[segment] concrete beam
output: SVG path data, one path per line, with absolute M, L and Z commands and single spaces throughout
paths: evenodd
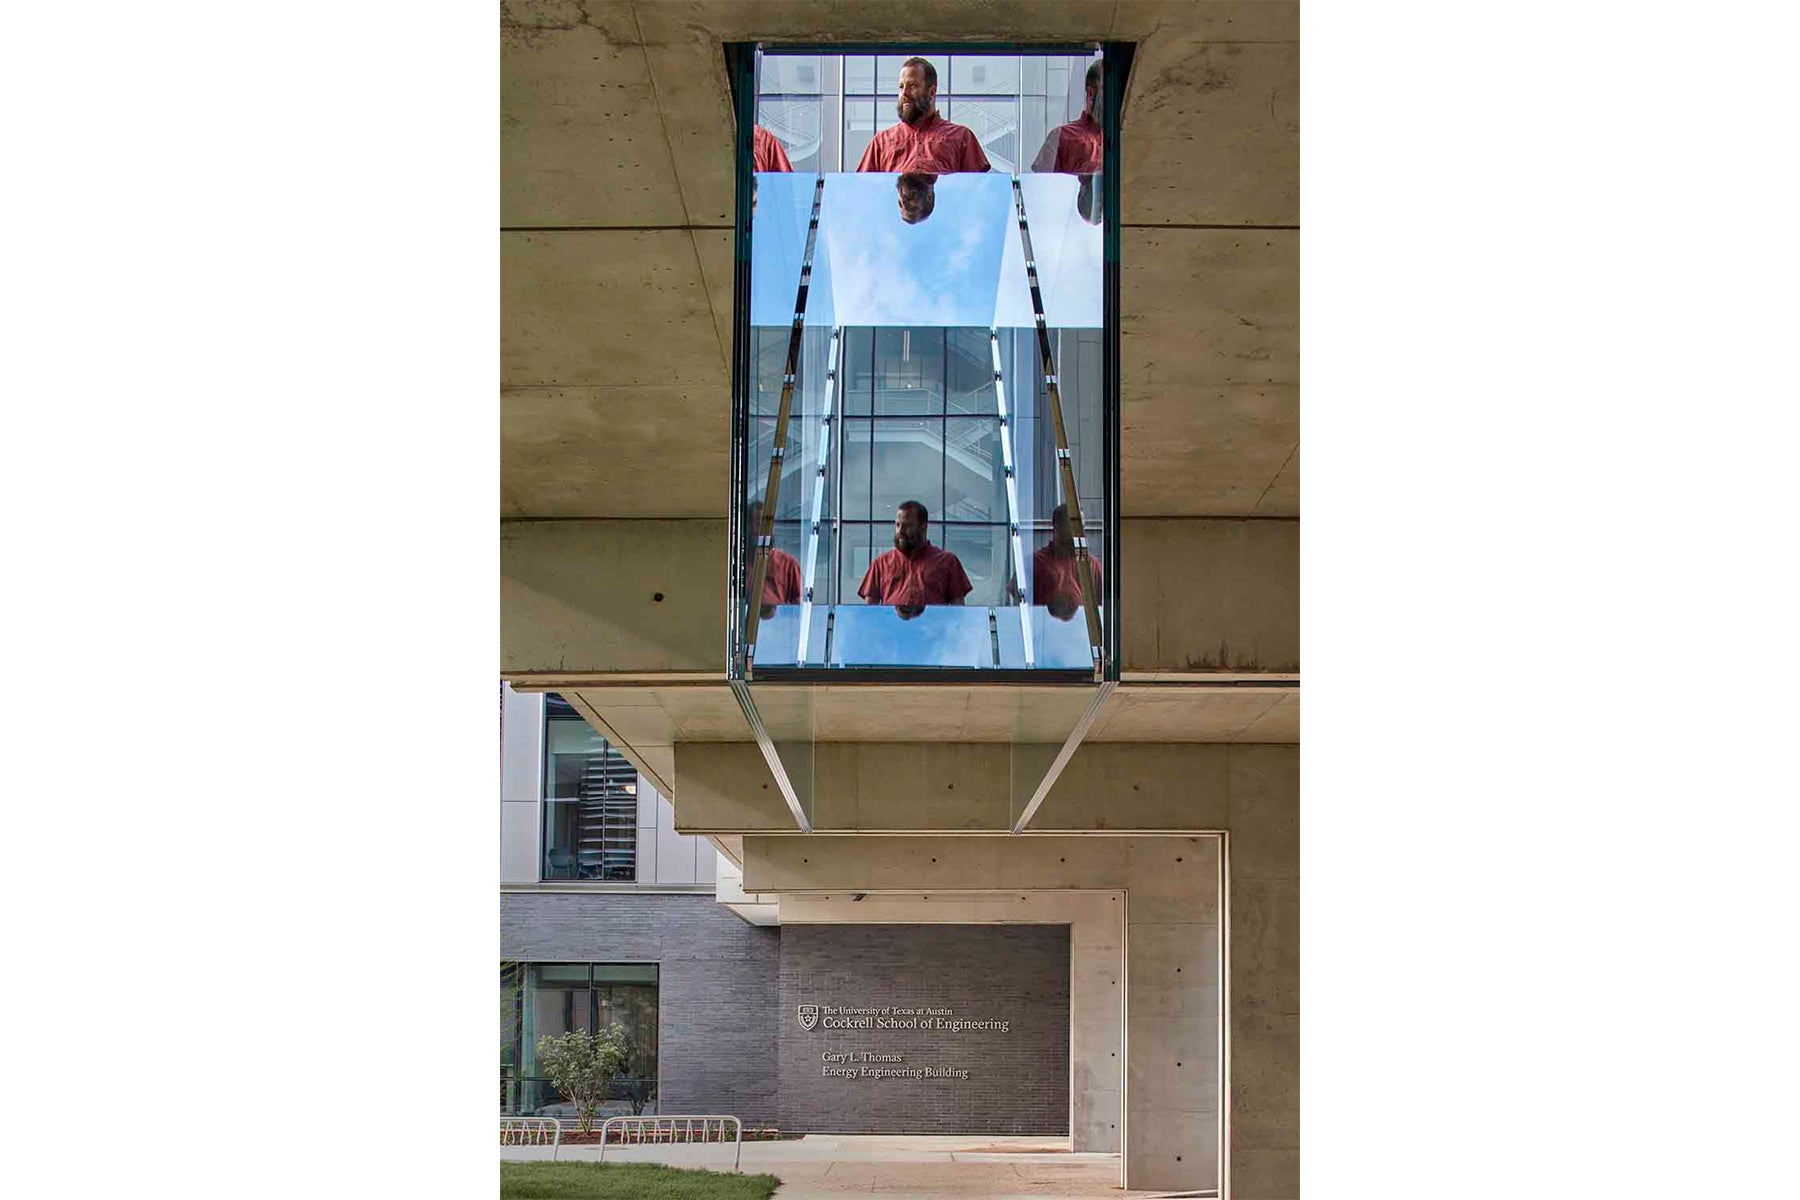
M 1270 812 L 1297 812 L 1299 753 L 1295 745 L 1090 743 L 1079 748 L 1035 816 L 1028 832 L 1219 831 Z M 814 751 L 814 828 L 821 832 L 949 832 L 1001 834 L 1011 830 L 1013 749 L 1005 744 L 821 743 Z M 741 743 L 677 743 L 675 747 L 676 827 L 683 833 L 786 833 L 795 825 L 755 746 Z M 1298 851 L 1282 842 L 1279 854 Z

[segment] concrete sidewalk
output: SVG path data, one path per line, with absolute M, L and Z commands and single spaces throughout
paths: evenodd
M 808 1135 L 796 1140 L 743 1143 L 742 1170 L 746 1173 L 769 1173 L 783 1179 L 775 1200 L 817 1200 L 851 1195 L 926 1200 L 942 1197 L 1020 1200 L 1083 1198 L 1118 1200 L 1193 1194 L 1155 1191 L 1124 1191 L 1119 1185 L 1121 1162 L 1119 1154 L 1071 1153 L 1068 1138 L 851 1135 Z M 674 1166 L 730 1171 L 733 1145 L 703 1145 L 607 1147 L 606 1162 L 656 1162 Z M 562 1161 L 596 1161 L 601 1156 L 598 1146 L 564 1146 L 557 1157 Z M 548 1160 L 547 1148 L 503 1147 L 503 1161 Z

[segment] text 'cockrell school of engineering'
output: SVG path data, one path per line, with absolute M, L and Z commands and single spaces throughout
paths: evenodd
M 819 1009 L 819 1026 L 825 1029 L 851 1029 L 940 1030 L 946 1032 L 981 1031 L 1010 1032 L 1010 1020 L 957 1018 L 949 1008 L 895 1006 L 874 1008 L 822 1005 Z

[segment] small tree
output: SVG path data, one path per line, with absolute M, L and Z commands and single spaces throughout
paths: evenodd
M 539 1067 L 561 1094 L 576 1106 L 579 1132 L 591 1132 L 594 1110 L 606 1099 L 609 1086 L 625 1060 L 625 1033 L 619 1025 L 613 1024 L 594 1032 L 575 1030 L 562 1035 L 541 1037 L 535 1046 Z

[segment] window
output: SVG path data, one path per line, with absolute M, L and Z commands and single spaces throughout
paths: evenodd
M 501 1024 L 501 1112 L 573 1119 L 576 1111 L 540 1072 L 535 1047 L 541 1037 L 619 1025 L 630 1053 L 620 1074 L 612 1082 L 603 1111 L 605 1115 L 640 1115 L 655 1112 L 658 1048 L 658 966 L 654 964 L 539 963 L 502 963 L 500 974 Z
M 632 882 L 637 878 L 638 777 L 635 769 L 559 696 L 550 693 L 546 701 L 542 879 Z

